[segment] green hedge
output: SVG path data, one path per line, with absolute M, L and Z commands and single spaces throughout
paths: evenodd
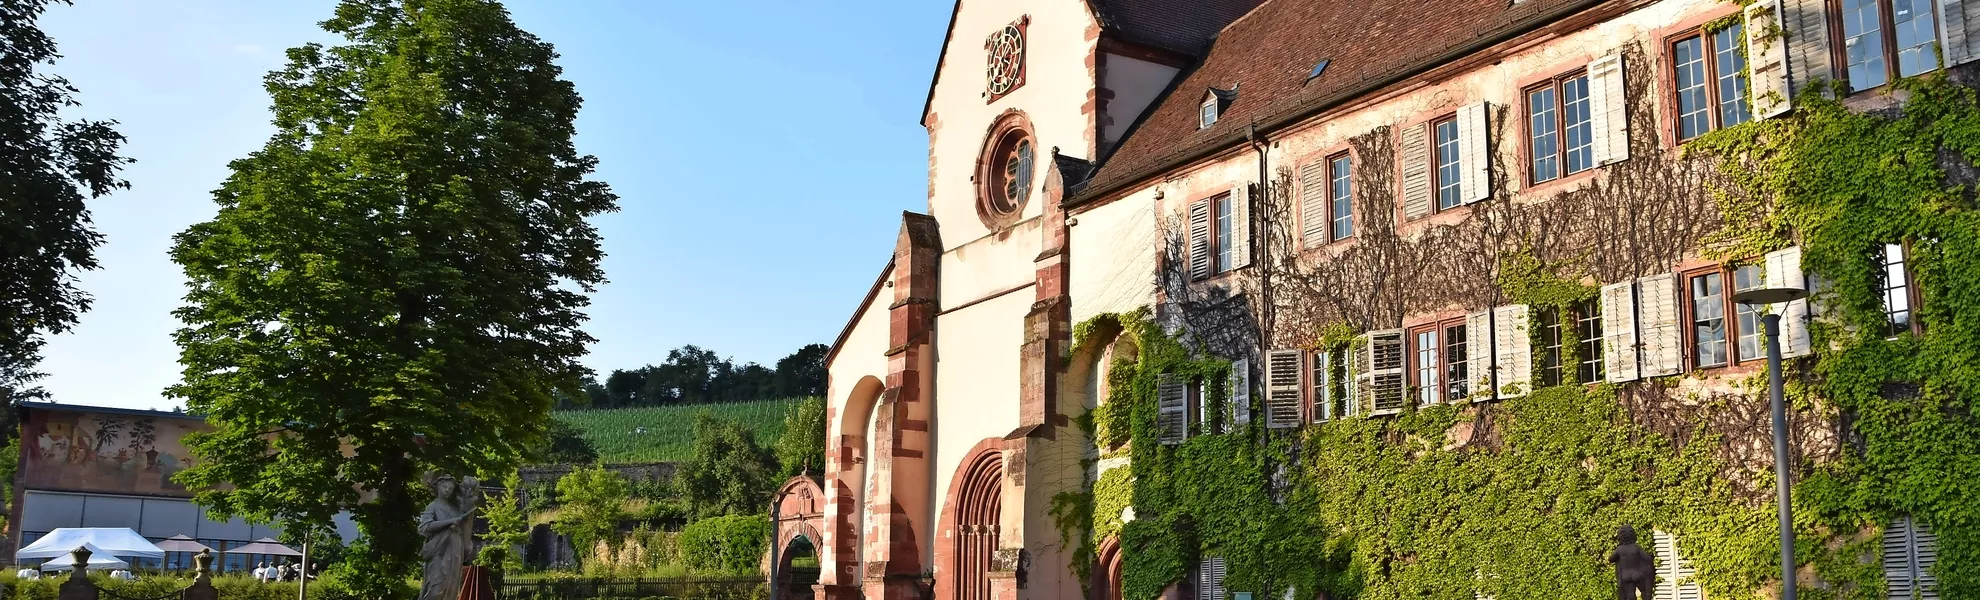
M 744 572 L 757 570 L 766 550 L 771 533 L 771 527 L 767 517 L 760 515 L 730 515 L 701 520 L 688 525 L 681 533 L 679 544 L 681 556 L 690 568 Z

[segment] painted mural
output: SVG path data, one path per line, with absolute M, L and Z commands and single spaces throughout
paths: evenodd
M 147 495 L 191 496 L 189 491 L 171 480 L 172 474 L 190 467 L 193 461 L 180 440 L 188 433 L 208 429 L 204 422 L 194 419 L 86 412 L 29 410 L 22 426 L 24 479 L 28 488 Z

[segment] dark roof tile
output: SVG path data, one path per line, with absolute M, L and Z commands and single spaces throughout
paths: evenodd
M 1199 56 L 1206 45 L 1228 24 L 1260 5 L 1264 0 L 1088 0 L 1104 26 L 1117 33 L 1123 41 Z

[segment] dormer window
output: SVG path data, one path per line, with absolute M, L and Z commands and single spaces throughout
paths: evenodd
M 1211 87 L 1205 95 L 1199 109 L 1199 129 L 1206 129 L 1215 124 L 1221 115 L 1222 111 L 1234 100 L 1238 89 L 1234 86 L 1229 90 L 1223 90 Z

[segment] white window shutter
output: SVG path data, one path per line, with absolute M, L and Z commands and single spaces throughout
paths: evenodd
M 1267 355 L 1266 424 L 1268 428 L 1297 428 L 1302 422 L 1300 411 L 1302 400 L 1302 350 L 1272 350 Z
M 1200 200 L 1189 204 L 1188 217 L 1189 272 L 1191 280 L 1199 280 L 1207 278 L 1212 275 L 1213 260 L 1210 244 L 1211 224 L 1210 204 Z
M 1229 402 L 1231 403 L 1230 419 L 1223 421 L 1221 429 L 1226 432 L 1238 426 L 1248 425 L 1251 419 L 1251 384 L 1248 359 L 1240 359 L 1232 363 L 1231 369 Z
M 1402 201 L 1406 219 L 1415 219 L 1431 214 L 1432 196 L 1430 169 L 1430 150 L 1428 144 L 1427 123 L 1421 123 L 1402 130 L 1399 150 L 1402 163 Z
M 1768 308 L 1780 316 L 1781 342 L 1781 353 L 1784 358 L 1804 356 L 1810 352 L 1809 322 L 1810 318 L 1809 301 L 1806 297 L 1789 302 L 1772 305 Z M 1783 288 L 1808 289 L 1807 279 L 1801 265 L 1801 251 L 1798 246 L 1768 253 L 1764 257 L 1765 281 L 1768 288 Z
M 1629 159 L 1628 121 L 1625 88 L 1624 60 L 1619 52 L 1598 58 L 1587 65 L 1591 114 L 1592 148 L 1595 164 L 1604 165 Z
M 1943 34 L 1941 41 L 1946 66 L 1954 66 L 1966 63 L 1980 57 L 1980 8 L 1967 4 L 1975 0 L 1938 0 L 1938 23 Z
M 1469 392 L 1470 398 L 1483 400 L 1492 398 L 1496 379 L 1492 376 L 1494 363 L 1492 351 L 1493 329 L 1490 311 L 1481 311 L 1468 314 L 1466 318 L 1466 359 L 1467 377 L 1466 388 Z
M 1328 243 L 1328 234 L 1331 221 L 1330 200 L 1330 181 L 1328 175 L 1329 160 L 1314 160 L 1300 167 L 1300 194 L 1303 248 L 1320 248 Z
M 1912 519 L 1911 523 L 1913 563 L 1915 567 L 1914 578 L 1919 600 L 1938 600 L 1940 596 L 1933 570 L 1936 564 L 1936 536 L 1929 524 Z
M 1158 417 L 1159 443 L 1167 445 L 1179 444 L 1186 440 L 1188 420 L 1187 409 L 1187 386 L 1180 376 L 1165 373 L 1158 375 Z
M 1770 118 L 1786 113 L 1791 107 L 1791 91 L 1788 72 L 1787 47 L 1781 0 L 1757 0 L 1745 8 L 1747 21 L 1744 28 L 1750 77 L 1752 113 L 1759 118 Z
M 1232 202 L 1232 239 L 1227 242 L 1232 245 L 1233 251 L 1232 269 L 1243 268 L 1251 265 L 1253 254 L 1253 222 L 1251 218 L 1251 206 L 1258 193 L 1258 185 L 1239 185 L 1232 192 L 1228 201 Z
M 1641 366 L 1639 375 L 1644 378 L 1677 374 L 1681 371 L 1683 354 L 1677 291 L 1677 279 L 1675 274 L 1663 274 L 1639 279 L 1637 302 L 1638 315 L 1637 324 L 1640 343 L 1639 358 Z
M 1490 176 L 1491 156 L 1489 152 L 1489 104 L 1482 102 L 1459 109 L 1457 117 L 1460 151 L 1460 192 L 1464 203 L 1471 203 L 1490 199 Z
M 1530 311 L 1527 305 L 1510 305 L 1493 308 L 1494 342 L 1496 394 L 1500 399 L 1522 396 L 1530 391 L 1532 364 L 1531 340 L 1529 331 Z
M 1365 405 L 1371 409 L 1373 415 L 1398 414 L 1407 404 L 1404 373 L 1406 362 L 1406 351 L 1403 331 L 1396 329 L 1368 333 L 1365 349 L 1367 370 L 1359 374 L 1363 382 L 1361 387 Z
M 1632 280 L 1603 286 L 1599 295 L 1603 330 L 1603 361 L 1606 381 L 1617 383 L 1632 381 L 1639 378 L 1638 343 L 1636 334 L 1635 285 Z
M 1652 536 L 1656 562 L 1656 573 L 1658 578 L 1653 595 L 1656 600 L 1704 600 L 1702 585 L 1695 578 L 1696 574 L 1695 570 L 1679 551 L 1675 537 L 1662 531 L 1653 531 Z

